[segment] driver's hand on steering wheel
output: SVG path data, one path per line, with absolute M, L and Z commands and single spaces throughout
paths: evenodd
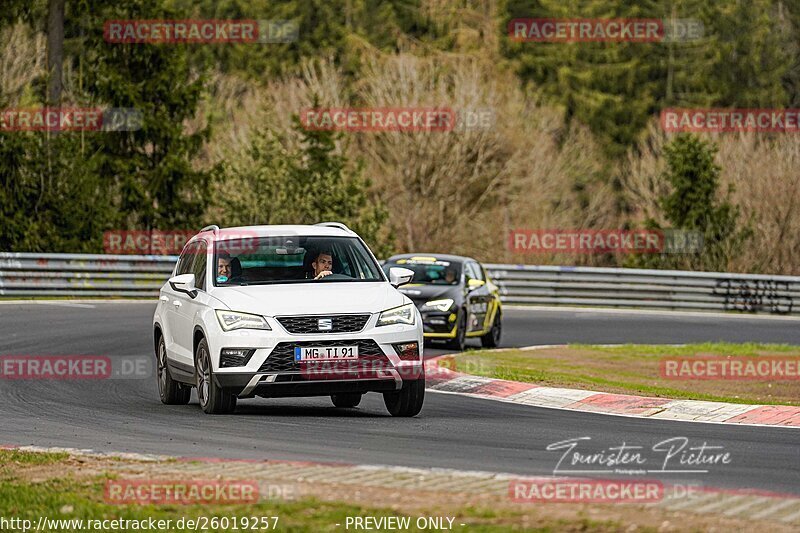
M 312 279 L 317 280 L 318 280 L 323 278 L 327 276 L 332 274 L 332 272 L 330 271 L 322 271 L 314 278 Z

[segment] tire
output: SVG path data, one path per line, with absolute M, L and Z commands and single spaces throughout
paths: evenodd
M 424 402 L 425 388 L 425 378 L 404 382 L 403 386 L 400 391 L 384 393 L 384 402 L 389 413 L 394 417 L 412 417 L 418 414 L 421 410 Z
M 362 399 L 362 393 L 340 393 L 338 394 L 332 394 L 331 399 L 334 406 L 340 408 L 350 408 L 357 407 L 360 403 Z
M 156 351 L 156 362 L 158 385 L 160 398 L 163 404 L 170 405 L 185 405 L 189 403 L 191 392 L 191 387 L 182 384 L 172 379 L 167 365 L 166 356 L 166 349 L 163 335 L 160 335 L 158 341 Z
M 452 340 L 448 340 L 445 344 L 446 348 L 459 351 L 464 351 L 466 340 L 467 316 L 466 310 L 459 311 L 459 316 L 457 320 L 457 325 L 456 336 Z
M 213 370 L 208 345 L 206 339 L 201 339 L 197 347 L 195 355 L 196 366 L 197 393 L 201 408 L 207 414 L 224 414 L 231 413 L 235 410 L 237 399 L 235 395 L 226 392 L 216 385 L 214 381 Z
M 495 315 L 490 331 L 481 337 L 481 343 L 484 348 L 495 348 L 499 346 L 502 333 L 502 321 L 500 312 L 498 311 Z

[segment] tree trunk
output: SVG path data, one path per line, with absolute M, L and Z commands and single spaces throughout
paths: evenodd
M 49 0 L 47 34 L 47 55 L 48 83 L 47 106 L 59 106 L 61 102 L 63 58 L 64 24 L 65 0 Z

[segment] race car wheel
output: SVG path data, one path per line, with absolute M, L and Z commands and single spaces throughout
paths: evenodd
M 395 417 L 412 417 L 418 414 L 421 410 L 424 402 L 425 388 L 425 378 L 404 382 L 401 390 L 394 392 L 390 392 L 384 393 L 384 402 L 389 413 Z
M 167 365 L 165 341 L 163 335 L 158 340 L 156 357 L 159 394 L 162 402 L 167 405 L 185 405 L 189 403 L 191 392 L 191 388 L 180 383 L 172 379 Z
M 499 346 L 502 332 L 502 320 L 499 312 L 497 312 L 494 319 L 491 330 L 481 337 L 481 343 L 484 348 L 495 348 Z
M 452 340 L 447 341 L 446 346 L 448 349 L 460 351 L 464 351 L 465 347 L 467 323 L 466 309 L 459 312 L 457 324 L 456 335 Z
M 207 341 L 201 338 L 196 351 L 196 373 L 198 398 L 203 411 L 208 414 L 225 414 L 233 412 L 235 410 L 237 399 L 235 395 L 225 392 L 214 382 L 212 366 Z
M 358 406 L 360 403 L 362 398 L 362 394 L 358 393 L 340 393 L 338 394 L 332 394 L 331 399 L 334 406 L 340 408 L 352 408 Z

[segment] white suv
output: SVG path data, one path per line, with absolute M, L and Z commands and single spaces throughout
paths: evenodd
M 201 408 L 207 413 L 232 413 L 238 398 L 330 395 L 336 407 L 356 407 L 365 392 L 382 392 L 388 412 L 397 417 L 418 415 L 424 402 L 423 327 L 414 302 L 395 289 L 411 280 L 414 271 L 392 267 L 388 279 L 362 239 L 343 224 L 333 222 L 301 226 L 259 226 L 223 229 L 210 225 L 186 243 L 170 280 L 162 287 L 153 322 L 160 397 L 164 404 L 187 404 L 192 387 L 196 387 Z

